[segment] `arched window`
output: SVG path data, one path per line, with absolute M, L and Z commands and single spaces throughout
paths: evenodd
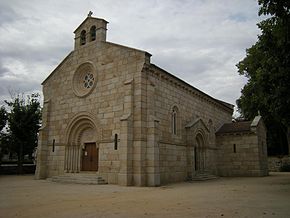
M 96 26 L 92 26 L 90 29 L 90 41 L 94 41 L 96 38 Z
M 177 129 L 178 115 L 177 117 L 178 110 L 176 106 L 175 105 L 172 109 L 171 117 L 172 129 L 172 133 L 173 135 L 177 135 Z
M 80 44 L 82 45 L 86 44 L 86 32 L 84 29 L 81 33 L 80 38 Z

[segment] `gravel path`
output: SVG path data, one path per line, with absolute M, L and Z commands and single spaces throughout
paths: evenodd
M 114 185 L 93 185 L 61 184 L 43 180 L 34 180 L 32 176 L 0 176 L 0 217 L 6 218 L 13 217 L 45 217 L 60 218 L 64 217 L 71 218 L 115 217 L 121 218 L 140 217 L 176 217 L 180 218 L 193 217 L 265 217 L 290 218 L 290 173 L 272 173 L 269 177 L 249 178 L 222 178 L 215 180 L 202 182 L 182 183 L 177 183 L 155 188 L 141 187 L 125 187 Z

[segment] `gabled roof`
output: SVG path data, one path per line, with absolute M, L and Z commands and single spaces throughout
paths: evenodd
M 88 20 L 91 19 L 103 21 L 107 23 L 109 23 L 109 22 L 103 19 L 99 18 L 92 17 L 88 16 L 75 30 L 73 33 L 76 33 L 81 26 Z
M 138 49 L 132 47 L 126 46 L 120 44 L 114 43 L 107 41 L 104 43 L 109 44 L 115 46 L 116 46 L 127 49 L 133 50 L 139 52 L 144 52 L 145 54 L 150 56 L 150 57 L 153 55 L 148 52 L 144 50 Z
M 222 126 L 220 128 L 216 133 L 216 134 L 233 133 L 242 133 L 251 132 L 251 121 L 242 121 L 244 122 L 227 123 L 226 123 Z
M 208 131 L 209 133 L 209 130 L 205 123 L 204 122 L 201 118 L 198 118 L 188 123 L 185 127 L 186 128 L 190 128 L 196 126 L 199 122 L 204 128 L 204 129 Z
M 127 49 L 133 50 L 139 52 L 143 52 L 150 57 L 151 56 L 152 56 L 151 54 L 143 50 L 138 49 L 122 45 L 106 41 L 107 42 L 102 42 L 100 43 L 104 43 L 109 45 L 121 47 Z M 42 86 L 57 70 L 58 69 L 65 63 L 65 62 L 73 53 L 75 51 L 71 51 L 61 62 L 49 75 L 41 84 Z
M 263 125 L 263 126 L 266 130 L 262 117 L 259 115 L 258 115 L 251 121 L 244 121 L 232 123 L 227 123 L 223 124 L 220 128 L 216 133 L 216 134 L 239 133 L 248 133 L 253 132 L 255 133 L 259 124 Z

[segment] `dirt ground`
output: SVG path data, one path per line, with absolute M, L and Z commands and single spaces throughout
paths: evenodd
M 125 218 L 134 217 L 176 217 L 180 218 L 191 217 L 274 217 L 290 218 L 290 173 L 272 173 L 270 176 L 257 178 L 222 178 L 210 181 L 188 183 L 188 182 L 172 184 L 165 186 L 153 188 L 143 187 L 123 187 L 115 185 L 95 185 L 61 184 L 45 180 L 34 180 L 33 176 L 0 176 L 0 217 L 27 217 L 31 218 L 36 217 L 46 217 L 59 218 L 66 217 L 71 218 L 82 217 L 80 218 L 107 217 Z

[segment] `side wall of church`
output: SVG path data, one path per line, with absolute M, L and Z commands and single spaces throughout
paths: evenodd
M 147 87 L 154 89 L 153 93 L 148 92 L 147 98 L 154 99 L 150 104 L 154 109 L 154 115 L 159 124 L 158 127 L 159 156 L 160 162 L 159 167 L 161 184 L 172 182 L 183 181 L 189 176 L 187 171 L 192 171 L 194 167 L 191 162 L 193 161 L 195 141 L 188 141 L 186 126 L 188 123 L 200 118 L 206 125 L 209 132 L 204 136 L 206 151 L 206 169 L 214 174 L 217 172 L 216 163 L 216 154 L 215 131 L 223 124 L 231 121 L 232 110 L 218 103 L 214 100 L 202 93 L 196 90 L 175 78 L 160 70 L 155 68 L 147 71 Z M 177 124 L 176 135 L 172 131 L 172 111 L 174 107 L 177 111 Z M 191 134 L 196 134 L 192 132 Z M 196 136 L 191 137 L 195 138 Z
M 42 132 L 46 134 L 42 142 L 42 148 L 46 153 L 47 158 L 40 163 L 42 168 L 46 165 L 46 177 L 63 174 L 65 166 L 65 149 L 69 140 L 67 131 L 68 126 L 72 119 L 78 116 L 78 114 L 85 113 L 92 118 L 96 124 L 96 135 L 95 139 L 99 148 L 99 171 L 109 183 L 118 183 L 118 173 L 122 164 L 120 162 L 120 146 L 116 151 L 114 148 L 114 134 L 121 135 L 121 123 L 120 119 L 123 115 L 132 113 L 133 108 L 131 96 L 132 94 L 130 90 L 128 92 L 128 83 L 137 86 L 141 84 L 141 80 L 140 73 L 145 62 L 145 52 L 144 52 L 105 42 L 94 42 L 85 45 L 74 51 L 64 60 L 44 83 L 43 87 L 44 99 L 47 108 L 43 116 L 43 120 L 47 120 L 46 125 Z M 96 69 L 96 77 L 97 82 L 96 86 L 89 95 L 83 97 L 79 97 L 75 95 L 72 88 L 73 84 L 74 73 L 81 64 L 89 61 Z M 138 92 L 134 94 L 136 98 L 142 93 Z M 134 105 L 138 108 L 140 106 Z

